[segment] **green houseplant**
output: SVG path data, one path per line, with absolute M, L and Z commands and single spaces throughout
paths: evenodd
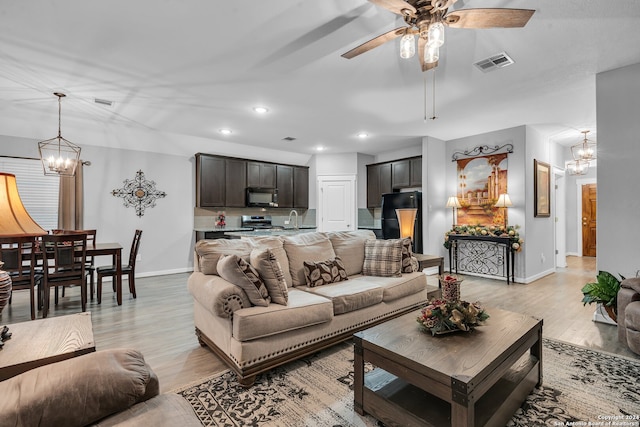
M 611 320 L 616 321 L 617 315 L 617 294 L 620 288 L 620 280 L 610 273 L 605 271 L 599 271 L 599 274 L 596 276 L 597 282 L 587 283 L 581 290 L 583 294 L 583 305 L 595 303 L 600 303 L 605 309 Z M 621 279 L 624 280 L 624 277 L 620 275 Z

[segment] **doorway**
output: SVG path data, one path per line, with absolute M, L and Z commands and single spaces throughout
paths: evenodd
M 319 217 L 318 222 L 318 231 L 343 231 L 356 229 L 356 177 L 352 175 L 350 176 L 318 176 L 318 199 L 319 203 L 318 208 Z
M 589 184 L 583 184 L 581 187 L 582 213 L 581 217 L 582 239 L 582 252 L 583 256 L 596 257 L 596 235 L 597 213 L 597 186 L 594 182 Z

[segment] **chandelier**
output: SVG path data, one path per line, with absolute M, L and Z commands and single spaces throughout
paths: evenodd
M 75 144 L 62 137 L 61 132 L 61 99 L 67 95 L 57 92 L 53 94 L 58 97 L 58 136 L 38 143 L 38 147 L 43 168 L 45 175 L 53 175 L 74 176 L 78 164 L 80 159 L 81 148 Z
M 577 144 L 571 146 L 571 151 L 573 160 L 567 163 L 567 169 L 570 175 L 583 175 L 587 173 L 592 161 L 596 159 L 597 153 L 596 142 L 588 139 L 587 135 L 590 131 L 588 130 L 580 132 L 584 134 L 582 141 Z

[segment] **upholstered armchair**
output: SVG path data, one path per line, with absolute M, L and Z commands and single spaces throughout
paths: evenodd
M 618 333 L 619 341 L 627 345 L 635 353 L 640 354 L 640 277 L 623 280 L 617 296 L 617 313 Z

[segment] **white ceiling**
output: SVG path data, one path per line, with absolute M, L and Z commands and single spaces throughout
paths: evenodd
M 459 0 L 453 8 L 504 7 L 536 9 L 526 28 L 477 30 L 447 28 L 438 69 L 435 73 L 436 121 L 424 117 L 433 115 L 433 72 L 421 73 L 417 58 L 400 60 L 397 40 L 352 59 L 343 59 L 340 54 L 380 34 L 404 24 L 399 17 L 364 0 L 280 0 L 260 1 L 158 0 L 118 0 L 101 2 L 82 0 L 1 1 L 0 7 L 0 133 L 42 139 L 54 137 L 57 124 L 57 99 L 51 93 L 61 91 L 69 95 L 62 103 L 62 130 L 65 137 L 77 143 L 109 143 L 74 139 L 74 129 L 96 129 L 116 135 L 124 129 L 149 130 L 251 145 L 312 155 L 320 145 L 329 153 L 358 152 L 373 154 L 418 144 L 424 135 L 446 140 L 527 124 L 555 140 L 578 142 L 582 129 L 596 130 L 595 74 L 640 62 L 640 1 L 632 0 Z M 515 60 L 515 65 L 483 74 L 472 63 L 503 51 Z M 268 106 L 269 113 L 258 117 L 251 109 L 256 105 Z M 111 108 L 93 103 L 95 97 L 115 102 Z M 234 133 L 225 137 L 217 131 L 229 127 Z M 371 136 L 363 141 L 355 136 L 362 130 Z M 296 137 L 294 142 L 283 141 L 283 137 Z

